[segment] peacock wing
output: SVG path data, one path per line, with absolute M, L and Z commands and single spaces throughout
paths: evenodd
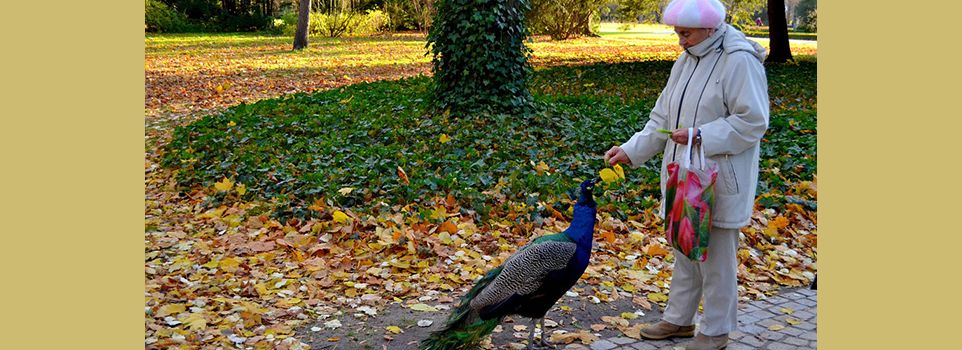
M 501 303 L 516 295 L 527 295 L 539 289 L 542 285 L 546 276 L 553 271 L 565 268 L 577 249 L 577 245 L 573 242 L 553 241 L 547 241 L 531 245 L 518 252 L 506 261 L 500 274 L 472 300 L 470 305 L 472 309 L 479 310 L 483 308 Z

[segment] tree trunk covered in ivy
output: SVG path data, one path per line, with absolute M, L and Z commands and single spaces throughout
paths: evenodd
M 473 112 L 484 111 L 509 114 L 524 113 L 531 106 L 532 98 L 527 88 L 527 82 L 530 72 L 528 57 L 531 51 L 524 43 L 529 34 L 524 24 L 525 17 L 530 8 L 529 0 L 440 0 L 435 3 L 437 11 L 427 38 L 427 46 L 431 49 L 434 78 L 433 88 L 436 105 L 441 110 L 449 109 L 453 112 Z

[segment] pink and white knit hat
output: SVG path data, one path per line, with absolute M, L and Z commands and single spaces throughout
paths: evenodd
M 721 24 L 725 17 L 725 7 L 719 0 L 672 0 L 666 7 L 663 15 L 662 22 L 667 25 L 694 28 L 714 28 Z

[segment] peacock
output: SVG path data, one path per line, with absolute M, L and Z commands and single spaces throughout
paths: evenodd
M 505 316 L 514 315 L 531 318 L 531 324 L 527 348 L 532 349 L 536 322 L 540 320 L 541 329 L 544 330 L 544 317 L 553 306 L 579 279 L 589 263 L 596 220 L 596 205 L 592 192 L 596 180 L 587 180 L 580 184 L 580 196 L 573 209 L 573 219 L 569 227 L 561 233 L 544 235 L 525 245 L 499 266 L 489 271 L 477 281 L 452 312 L 443 329 L 434 332 L 426 339 L 420 342 L 419 350 L 449 350 L 477 348 L 483 338 L 492 332 Z M 541 345 L 550 346 L 542 334 Z

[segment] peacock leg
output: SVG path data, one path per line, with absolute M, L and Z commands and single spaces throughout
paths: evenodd
M 532 350 L 534 345 L 534 336 L 537 319 L 532 318 L 531 320 L 530 333 L 529 331 L 528 343 L 526 349 L 528 350 Z
M 554 349 L 555 348 L 556 348 L 554 344 L 552 344 L 546 340 L 547 333 L 546 329 L 544 325 L 544 318 L 543 316 L 540 320 L 541 331 L 540 346 Z

